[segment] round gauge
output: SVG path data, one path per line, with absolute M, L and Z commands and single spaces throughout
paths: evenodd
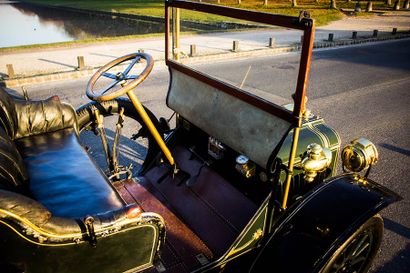
M 260 172 L 259 175 L 259 179 L 263 182 L 264 182 L 268 181 L 268 177 L 266 173 L 264 172 Z
M 244 155 L 239 155 L 236 159 L 236 163 L 242 165 L 247 164 L 249 162 L 249 158 Z

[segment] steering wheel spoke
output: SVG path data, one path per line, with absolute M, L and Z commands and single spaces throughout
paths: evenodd
M 134 66 L 141 58 L 140 56 L 136 56 L 132 61 L 123 72 L 123 76 L 124 75 L 126 76 Z
M 110 84 L 107 87 L 98 93 L 101 95 L 102 95 L 108 92 L 109 91 L 119 83 L 121 82 L 119 80 L 115 80 Z
M 137 79 L 138 76 L 136 75 L 128 75 L 124 78 L 127 80 L 133 80 Z
M 102 76 L 113 79 L 115 79 L 113 80 L 117 79 L 116 75 L 115 75 L 111 73 L 106 72 L 102 73 Z

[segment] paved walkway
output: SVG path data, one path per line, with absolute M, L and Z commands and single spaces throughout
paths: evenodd
M 164 40 L 161 36 L 157 38 L 151 38 L 109 42 L 86 45 L 73 46 L 66 48 L 60 48 L 36 50 L 21 52 L 2 53 L 0 57 L 0 77 L 7 75 L 6 64 L 13 64 L 14 70 L 17 75 L 25 76 L 75 70 L 77 66 L 77 56 L 84 56 L 86 66 L 98 67 L 120 56 L 142 49 L 152 55 L 155 60 L 162 60 L 164 56 Z M 259 30 L 192 35 L 181 37 L 181 49 L 183 53 L 188 54 L 190 50 L 190 44 L 196 44 L 198 55 L 225 53 L 231 51 L 233 40 L 238 40 L 241 51 L 253 50 L 266 48 L 270 37 L 275 37 L 277 46 L 286 46 L 300 41 L 301 33 L 297 31 L 270 29 Z M 377 15 L 369 17 L 348 17 L 316 29 L 315 41 L 322 41 L 328 38 L 328 33 L 334 33 L 334 39 L 351 38 L 353 30 L 358 31 L 358 36 L 370 36 L 374 29 L 378 29 L 379 33 L 385 31 L 390 33 L 395 26 L 399 30 L 410 30 L 410 12 L 404 11 L 393 14 Z

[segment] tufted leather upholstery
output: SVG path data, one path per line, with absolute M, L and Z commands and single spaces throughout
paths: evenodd
M 34 198 L 50 210 L 55 216 L 73 218 L 81 218 L 89 214 L 94 214 L 107 211 L 119 209 L 124 205 L 105 177 L 91 159 L 80 144 L 74 129 L 70 128 L 57 131 L 19 139 L 16 143 L 20 150 L 26 167 L 30 177 L 29 188 Z
M 72 107 L 59 101 L 56 96 L 42 101 L 26 101 L 12 97 L 0 88 L 0 271 L 11 272 L 58 272 L 62 273 L 83 272 L 128 272 L 132 269 L 151 267 L 165 233 L 163 218 L 155 213 L 143 213 L 137 204 L 126 205 L 106 177 L 95 164 L 79 142 L 76 113 Z
M 14 99 L 3 90 L 0 90 L 0 126 L 2 126 L 13 140 L 39 134 L 46 132 L 51 132 L 72 127 L 76 128 L 77 124 L 75 110 L 69 105 L 61 102 L 57 96 L 53 96 L 46 100 L 36 101 L 27 101 L 19 99 Z
M 14 108 L 15 103 L 14 99 L 4 90 L 0 87 L 0 127 L 2 127 L 7 133 L 10 137 L 14 137 L 15 128 L 17 125 L 17 118 L 14 112 L 15 110 L 15 106 Z
M 23 195 L 8 191 L 0 190 L 0 208 L 4 209 L 20 217 L 23 217 L 37 226 L 42 227 L 51 217 L 51 213 L 43 205 L 36 201 Z
M 11 139 L 7 134 L 4 129 L 0 127 L 0 189 L 4 189 L 9 190 L 20 192 L 27 194 L 27 185 L 28 175 L 23 163 L 23 161 L 14 143 Z
M 46 100 L 38 101 L 27 101 L 14 98 L 4 90 L 0 90 L 0 189 L 9 190 L 23 194 L 34 199 L 47 209 L 54 216 L 81 219 L 85 216 L 119 209 L 123 207 L 123 202 L 106 178 L 81 146 L 78 138 L 76 114 L 74 110 L 70 105 L 62 103 L 57 97 L 52 97 Z
M 14 139 L 16 139 L 41 134 L 45 132 L 51 132 L 67 128 L 76 128 L 76 116 L 75 111 L 70 105 L 62 103 L 56 95 L 46 100 L 42 101 L 21 101 L 17 100 L 15 104 L 15 113 L 18 126 L 14 128 L 15 130 Z M 34 116 L 33 113 L 37 113 Z

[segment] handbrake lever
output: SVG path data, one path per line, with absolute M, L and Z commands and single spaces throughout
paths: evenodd
M 118 119 L 116 126 L 116 132 L 113 144 L 112 151 L 112 163 L 114 172 L 115 174 L 118 170 L 118 151 L 117 149 L 119 142 L 121 134 L 121 131 L 123 127 L 124 119 L 124 108 L 120 108 Z
M 107 142 L 106 131 L 105 133 L 104 123 L 103 119 L 104 119 L 103 115 L 100 115 L 100 113 L 98 109 L 97 108 L 94 112 L 96 124 L 96 129 L 98 132 L 100 136 L 102 143 L 102 145 L 104 152 L 106 158 L 107 164 L 110 170 L 113 170 L 112 158 L 110 152 L 109 147 Z

